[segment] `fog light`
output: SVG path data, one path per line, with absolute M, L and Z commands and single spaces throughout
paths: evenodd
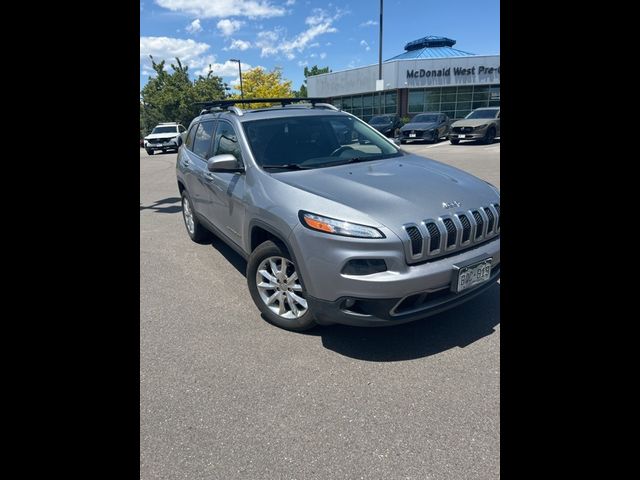
M 348 275 L 367 275 L 386 271 L 387 267 L 385 261 L 382 259 L 355 259 L 347 262 L 343 268 L 341 273 Z
M 343 304 L 345 308 L 351 308 L 355 304 L 355 300 L 351 298 L 347 298 L 344 302 L 344 304 Z

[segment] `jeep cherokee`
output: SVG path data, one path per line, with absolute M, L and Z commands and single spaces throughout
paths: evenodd
M 497 188 L 461 170 L 402 151 L 394 143 L 356 117 L 327 104 L 291 105 L 243 111 L 228 101 L 202 113 L 191 122 L 185 140 L 178 153 L 176 169 L 185 227 L 192 241 L 210 243 L 212 232 L 247 260 L 246 278 L 252 299 L 267 320 L 283 328 L 300 331 L 319 325 L 338 323 L 363 326 L 394 325 L 423 318 L 462 303 L 492 286 L 500 275 L 500 196 Z

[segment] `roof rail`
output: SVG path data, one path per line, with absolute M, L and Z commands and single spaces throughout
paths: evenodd
M 240 116 L 243 115 L 243 110 L 233 105 L 240 104 L 265 103 L 279 103 L 284 107 L 293 103 L 306 102 L 311 103 L 312 108 L 318 107 L 323 108 L 330 108 L 335 106 L 325 103 L 320 103 L 326 101 L 326 98 L 306 97 L 294 97 L 290 98 L 266 98 L 244 99 L 224 99 L 205 102 L 198 102 L 194 105 L 202 105 L 203 109 L 200 114 L 208 113 L 217 111 L 228 110 Z

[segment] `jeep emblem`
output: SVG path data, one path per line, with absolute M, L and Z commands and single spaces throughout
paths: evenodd
M 461 203 L 457 201 L 453 201 L 449 203 L 445 202 L 442 203 L 442 207 L 446 209 L 449 209 L 455 207 L 460 207 L 461 205 Z

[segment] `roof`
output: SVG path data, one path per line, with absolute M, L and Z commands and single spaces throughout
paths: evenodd
M 430 58 L 442 58 L 459 57 L 474 56 L 475 54 L 452 48 L 456 41 L 447 37 L 433 36 L 427 36 L 410 42 L 405 45 L 405 52 L 389 59 L 384 62 L 407 59 Z
M 259 109 L 251 109 L 243 110 L 243 115 L 241 116 L 229 111 L 206 113 L 195 118 L 194 121 L 199 120 L 205 120 L 211 118 L 234 118 L 241 122 L 266 119 L 288 117 L 314 116 L 339 115 L 348 115 L 345 112 L 337 110 L 317 108 L 290 107 L 292 106 L 282 107 L 275 107 Z

